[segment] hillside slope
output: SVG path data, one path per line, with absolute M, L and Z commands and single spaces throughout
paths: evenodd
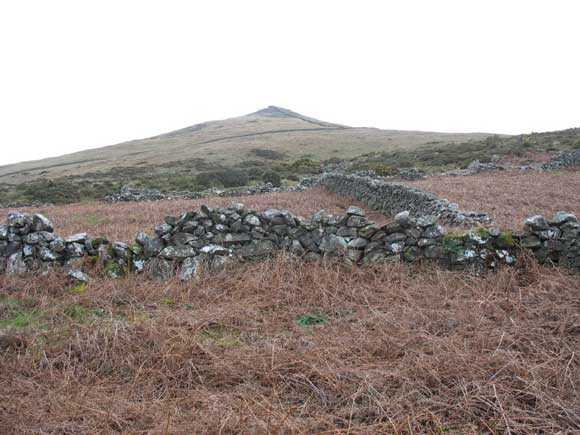
M 489 135 L 484 133 L 455 134 L 413 131 L 384 130 L 373 128 L 357 128 L 320 121 L 279 107 L 272 106 L 250 114 L 225 120 L 205 122 L 161 135 L 47 159 L 0 166 L 0 183 L 16 184 L 40 178 L 52 178 L 90 173 L 105 173 L 123 168 L 151 168 L 157 172 L 171 171 L 193 161 L 199 166 L 230 166 L 244 161 L 276 159 L 282 161 L 292 161 L 302 157 L 310 157 L 317 160 L 333 158 L 345 159 L 368 153 L 412 149 L 431 142 L 456 143 L 483 139 Z

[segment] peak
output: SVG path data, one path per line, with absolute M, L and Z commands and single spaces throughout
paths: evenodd
M 288 109 L 272 105 L 265 108 L 249 114 L 249 116 L 277 117 L 295 117 L 296 115 L 301 116 L 296 113 Z

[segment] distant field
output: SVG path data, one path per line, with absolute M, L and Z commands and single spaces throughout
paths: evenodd
M 490 214 L 496 224 L 503 228 L 521 228 L 525 218 L 537 214 L 541 214 L 550 219 L 556 212 L 561 210 L 573 212 L 580 218 L 580 171 L 561 171 L 545 173 L 530 172 L 530 173 L 494 171 L 473 176 L 457 177 L 431 177 L 425 180 L 404 183 L 409 184 L 433 192 L 439 196 L 459 204 L 462 209 L 484 211 Z

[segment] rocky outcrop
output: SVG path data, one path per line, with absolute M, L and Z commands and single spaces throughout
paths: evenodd
M 524 233 L 501 232 L 494 228 L 479 227 L 460 234 L 449 234 L 434 215 L 415 215 L 406 210 L 397 214 L 392 222 L 379 227 L 366 219 L 364 211 L 352 205 L 344 215 L 334 216 L 322 210 L 307 220 L 282 210 L 268 210 L 261 212 L 246 208 L 243 204 L 233 203 L 229 207 L 213 209 L 205 206 L 177 217 L 169 216 L 149 234 L 139 233 L 132 244 L 93 239 L 84 233 L 62 238 L 56 235 L 52 224 L 45 216 L 13 212 L 9 214 L 7 225 L 0 225 L 0 271 L 8 274 L 41 273 L 62 266 L 72 280 L 88 282 L 89 278 L 82 270 L 83 264 L 102 264 L 104 273 L 112 279 L 131 273 L 145 273 L 158 280 L 180 279 L 192 280 L 202 271 L 219 268 L 229 263 L 259 259 L 282 249 L 307 261 L 329 259 L 337 259 L 355 265 L 366 265 L 385 262 L 406 262 L 431 261 L 445 268 L 483 270 L 513 264 L 523 251 L 531 252 L 539 261 L 561 265 L 580 271 L 580 226 L 576 217 L 570 213 L 558 212 L 550 222 L 541 216 L 527 218 Z
M 489 216 L 485 213 L 473 211 L 460 211 L 458 205 L 444 199 L 440 199 L 432 193 L 402 184 L 381 181 L 366 177 L 358 177 L 353 175 L 327 174 L 320 178 L 320 183 L 331 191 L 343 195 L 349 195 L 367 204 L 373 209 L 392 216 L 402 211 L 406 210 L 417 216 L 426 215 L 436 215 L 440 221 L 452 225 L 472 225 L 489 222 Z

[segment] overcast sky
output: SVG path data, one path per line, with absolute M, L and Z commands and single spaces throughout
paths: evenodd
M 486 0 L 366 1 L 314 0 L 212 1 L 81 0 L 1 1 L 0 6 L 0 164 L 42 158 L 149 136 L 204 121 L 241 115 L 275 104 L 322 120 L 356 126 L 442 131 L 515 133 L 563 129 L 580 125 L 580 1 Z

